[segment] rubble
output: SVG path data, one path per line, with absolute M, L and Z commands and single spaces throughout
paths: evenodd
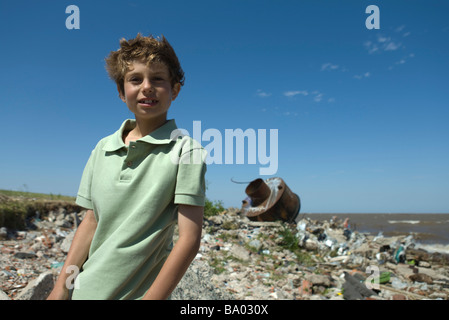
M 52 289 L 55 281 L 63 264 L 76 228 L 74 216 L 79 220 L 83 218 L 85 211 L 72 212 L 63 207 L 59 207 L 49 212 L 43 217 L 37 215 L 27 221 L 28 229 L 18 231 L 4 228 L 6 235 L 0 241 L 0 299 L 7 297 L 13 300 L 44 300 Z
M 53 274 L 50 270 L 50 272 L 46 272 L 41 274 L 35 279 L 29 282 L 27 286 L 16 296 L 15 300 L 45 300 L 50 293 L 54 286 L 54 279 Z
M 415 300 L 420 299 L 447 300 L 449 296 L 449 256 L 441 253 L 430 253 L 414 247 L 414 238 L 410 235 L 384 237 L 381 233 L 376 236 L 360 233 L 344 226 L 344 222 L 333 219 L 329 221 L 315 221 L 312 215 L 303 215 L 292 223 L 281 221 L 252 221 L 239 209 L 230 208 L 217 215 L 204 218 L 202 240 L 200 250 L 181 282 L 172 294 L 172 299 L 195 300 L 201 299 L 216 300 L 226 299 L 249 300 L 342 300 L 346 299 L 389 300 Z M 77 226 L 83 217 L 84 211 L 77 212 L 63 209 L 52 210 L 45 218 L 35 217 L 28 222 L 29 229 L 18 231 L 2 228 L 2 237 L 0 241 L 0 300 L 21 300 L 44 299 L 51 289 L 64 261 Z M 378 277 L 374 278 L 373 270 L 378 270 Z
M 198 260 L 210 265 L 216 270 L 211 280 L 216 286 L 224 288 L 236 299 L 259 300 L 264 299 L 337 300 L 349 299 L 388 300 L 404 299 L 408 300 L 425 299 L 447 300 L 449 296 L 449 272 L 448 255 L 440 253 L 428 253 L 421 249 L 415 249 L 414 236 L 408 235 L 385 237 L 380 233 L 376 236 L 361 233 L 351 230 L 348 224 L 338 220 L 324 221 L 313 220 L 313 215 L 300 219 L 296 223 L 251 221 L 238 209 L 229 209 L 216 216 L 205 220 L 203 239 Z M 373 270 L 378 270 L 377 283 L 374 283 Z M 224 226 L 238 226 L 230 229 Z
M 348 300 L 360 300 L 366 298 L 377 295 L 373 290 L 367 288 L 363 283 L 365 279 L 364 276 L 359 273 L 357 273 L 353 276 L 344 271 L 344 277 L 345 281 L 343 285 L 344 298 Z

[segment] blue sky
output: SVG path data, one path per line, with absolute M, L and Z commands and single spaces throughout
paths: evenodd
M 118 48 L 120 37 L 131 38 L 138 33 L 164 35 L 176 50 L 186 75 L 186 83 L 169 113 L 169 118 L 175 118 L 179 127 L 192 131 L 194 121 L 201 121 L 202 130 L 217 129 L 224 135 L 225 129 L 278 129 L 278 170 L 273 176 L 282 177 L 293 192 L 301 196 L 303 212 L 449 212 L 449 92 L 447 88 L 449 81 L 449 3 L 442 1 L 330 1 L 254 1 L 250 0 L 204 1 L 27 1 L 17 0 L 0 3 L 1 62 L 0 85 L 0 107 L 2 146 L 0 161 L 0 188 L 71 195 L 76 194 L 83 168 L 91 151 L 99 139 L 116 131 L 124 119 L 132 117 L 125 104 L 119 100 L 114 83 L 108 77 L 104 68 L 104 57 Z M 260 164 L 212 164 L 207 168 L 208 196 L 211 200 L 222 200 L 226 206 L 240 207 L 246 185 L 233 183 L 230 178 L 245 183 L 259 177 Z M 380 29 L 366 29 L 365 22 L 369 15 L 364 11 L 368 5 L 378 5 L 380 12 Z M 80 9 L 80 29 L 66 29 L 66 7 L 73 4 Z

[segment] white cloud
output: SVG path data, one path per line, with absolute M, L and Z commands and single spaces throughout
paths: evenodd
M 402 47 L 402 43 L 396 42 L 391 39 L 391 37 L 386 37 L 382 35 L 378 35 L 377 37 L 377 41 L 367 41 L 363 44 L 369 54 L 378 53 L 382 52 L 383 51 L 395 51 Z
M 271 93 L 269 93 L 265 92 L 260 89 L 258 89 L 256 94 L 258 97 L 262 97 L 263 98 L 271 96 Z
M 401 59 L 394 64 L 396 65 L 400 65 L 405 64 L 408 60 L 410 58 L 414 58 L 415 56 L 415 54 L 413 53 L 411 53 Z M 389 70 L 392 70 L 393 68 L 393 66 L 391 66 L 390 65 Z
M 319 102 L 323 101 L 325 94 L 317 90 L 310 91 L 306 90 L 296 90 L 292 91 L 287 91 L 283 93 L 284 96 L 289 97 L 293 97 L 299 95 L 307 96 L 311 96 L 314 102 Z M 335 98 L 329 98 L 326 100 L 329 104 L 335 102 Z
M 308 94 L 308 92 L 304 90 L 302 91 L 288 91 L 284 92 L 284 96 L 288 97 L 292 97 L 297 95 L 300 94 L 304 96 L 307 96 Z
M 354 75 L 354 78 L 357 79 L 361 80 L 361 79 L 365 78 L 369 78 L 371 76 L 370 72 L 365 72 L 365 73 L 358 75 Z
M 396 43 L 392 41 L 390 42 L 388 42 L 386 46 L 384 48 L 385 51 L 395 51 L 401 47 L 401 43 Z
M 390 38 L 387 38 L 381 35 L 378 35 L 378 39 L 377 39 L 379 43 L 382 43 L 390 41 Z
M 397 32 L 401 32 L 405 27 L 405 25 L 402 25 L 398 27 L 394 30 Z
M 314 98 L 315 103 L 316 102 L 320 102 L 322 100 L 323 96 L 323 95 L 322 93 L 318 93 Z
M 372 54 L 380 50 L 379 49 L 379 48 L 377 44 L 371 41 L 366 41 L 364 44 L 365 48 L 367 49 L 369 54 Z
M 326 63 L 321 66 L 321 71 L 330 70 L 328 71 L 336 70 L 340 67 L 338 65 L 334 65 L 330 63 Z
M 404 31 L 405 27 L 405 25 L 402 25 L 398 27 L 394 30 L 396 33 L 402 33 Z M 401 35 L 404 37 L 406 37 L 408 36 L 412 33 L 408 31 L 405 32 Z
M 316 102 L 320 102 L 323 98 L 324 94 L 318 91 L 319 90 L 315 90 L 311 92 L 311 95 L 315 96 L 313 98 L 313 100 Z

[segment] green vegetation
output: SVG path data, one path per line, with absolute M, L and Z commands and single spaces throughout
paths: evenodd
M 0 190 L 0 227 L 6 227 L 12 229 L 21 229 L 25 227 L 27 218 L 36 216 L 36 212 L 40 213 L 41 217 L 46 215 L 50 210 L 55 210 L 62 205 L 72 209 L 78 206 L 74 203 L 75 198 L 73 197 L 49 194 L 35 193 L 18 191 L 4 190 Z
M 207 198 L 206 198 L 205 202 L 204 211 L 204 215 L 206 218 L 212 216 L 217 215 L 221 212 L 225 211 L 225 209 L 222 201 L 212 201 Z M 206 181 L 206 190 L 210 189 L 209 188 L 209 181 Z
M 289 227 L 284 225 L 282 229 L 280 230 L 279 234 L 283 240 L 280 242 L 280 246 L 294 253 L 299 261 L 302 265 L 310 266 L 315 264 L 313 258 L 307 251 L 303 250 L 299 247 L 299 243 L 298 239 L 296 235 Z
M 220 274 L 225 271 L 225 265 L 227 264 L 226 260 L 219 256 L 213 251 L 211 251 L 210 255 L 211 257 L 210 268 L 211 266 L 216 274 Z
M 52 200 L 73 201 L 75 201 L 75 197 L 68 196 L 64 196 L 59 194 L 55 195 L 51 193 L 50 194 L 36 193 L 20 191 L 4 190 L 0 190 L 0 195 L 4 195 L 10 197 L 19 197 L 29 199 L 33 199 Z
M 216 215 L 218 215 L 221 211 L 222 213 L 225 209 L 222 201 L 210 201 L 210 200 L 206 198 L 204 209 L 204 216 L 206 217 L 210 217 Z

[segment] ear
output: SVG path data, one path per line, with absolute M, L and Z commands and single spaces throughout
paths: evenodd
M 117 90 L 119 94 L 119 98 L 124 102 L 126 103 L 126 99 L 124 93 L 123 94 L 120 88 L 120 86 L 121 85 L 117 84 Z
M 177 97 L 181 89 L 181 84 L 179 83 L 177 83 L 173 86 L 172 91 L 172 101 L 174 101 Z

